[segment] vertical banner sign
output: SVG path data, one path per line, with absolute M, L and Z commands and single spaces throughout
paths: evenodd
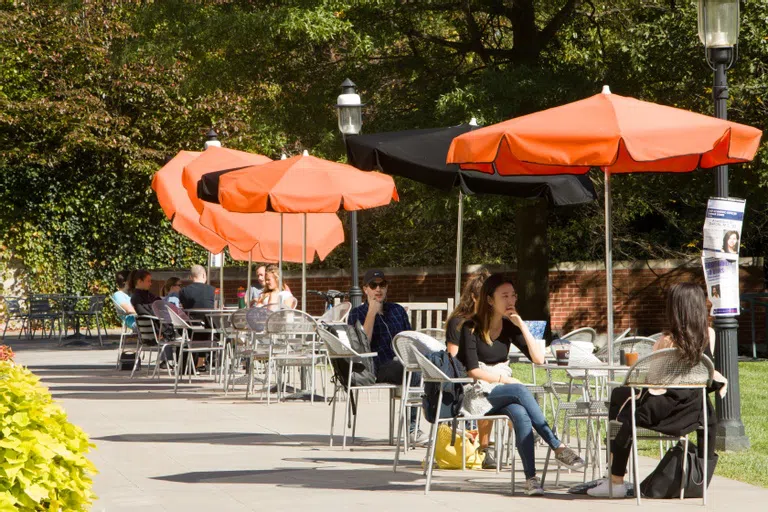
M 740 309 L 739 286 L 739 270 L 738 261 L 742 226 L 745 209 L 745 200 L 736 198 L 709 198 L 703 232 L 702 264 L 704 271 L 708 296 L 712 304 L 711 314 L 715 316 L 738 315 Z
M 223 262 L 223 250 L 222 253 L 216 254 L 210 254 L 211 261 L 210 262 L 210 266 L 213 268 L 219 268 L 222 266 Z

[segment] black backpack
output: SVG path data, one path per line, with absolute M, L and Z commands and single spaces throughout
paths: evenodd
M 440 412 L 439 418 L 456 418 L 459 414 L 464 395 L 463 384 L 447 383 L 442 384 L 443 390 L 442 403 L 438 404 L 440 384 L 428 381 L 424 386 L 424 393 L 422 401 L 425 418 L 431 423 L 435 423 L 439 404 Z M 450 378 L 461 378 L 466 377 L 466 370 L 463 365 L 446 351 L 437 351 L 426 357 Z

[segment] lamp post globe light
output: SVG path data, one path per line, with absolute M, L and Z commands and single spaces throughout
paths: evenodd
M 212 127 L 206 134 L 206 140 L 204 144 L 204 148 L 206 149 L 212 146 L 221 147 L 221 143 L 218 139 L 218 134 Z
M 727 120 L 727 107 L 728 91 L 726 71 L 736 60 L 739 29 L 739 0 L 698 0 L 698 35 L 705 48 L 706 61 L 714 71 L 713 95 L 715 106 L 715 117 Z M 724 398 L 716 397 L 717 426 L 716 431 L 716 449 L 737 451 L 748 449 L 750 445 L 741 418 L 739 377 L 738 368 L 738 340 L 737 336 L 738 320 L 735 316 L 715 316 L 714 324 L 716 335 L 715 366 L 729 381 L 729 390 Z M 722 165 L 715 168 L 715 196 L 720 197 L 728 197 L 728 165 Z
M 359 134 L 362 127 L 362 104 L 354 83 L 348 78 L 341 84 L 342 92 L 337 99 L 338 128 L 343 137 Z M 357 211 L 349 211 L 351 259 L 351 285 L 349 294 L 352 307 L 358 307 L 362 301 L 362 291 L 359 286 L 358 263 Z

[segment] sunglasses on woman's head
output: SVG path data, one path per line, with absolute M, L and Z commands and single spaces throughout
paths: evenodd
M 382 288 L 386 288 L 388 286 L 388 282 L 386 281 L 383 281 L 379 282 L 372 282 L 368 284 L 368 287 L 373 290 L 375 290 L 380 287 Z

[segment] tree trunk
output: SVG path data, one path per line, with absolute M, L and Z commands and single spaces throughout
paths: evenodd
M 551 332 L 549 304 L 549 256 L 547 235 L 548 213 L 548 202 L 545 198 L 525 202 L 516 211 L 517 245 L 517 291 L 518 295 L 517 310 L 524 320 L 544 320 L 548 322 L 545 336 L 549 339 Z

